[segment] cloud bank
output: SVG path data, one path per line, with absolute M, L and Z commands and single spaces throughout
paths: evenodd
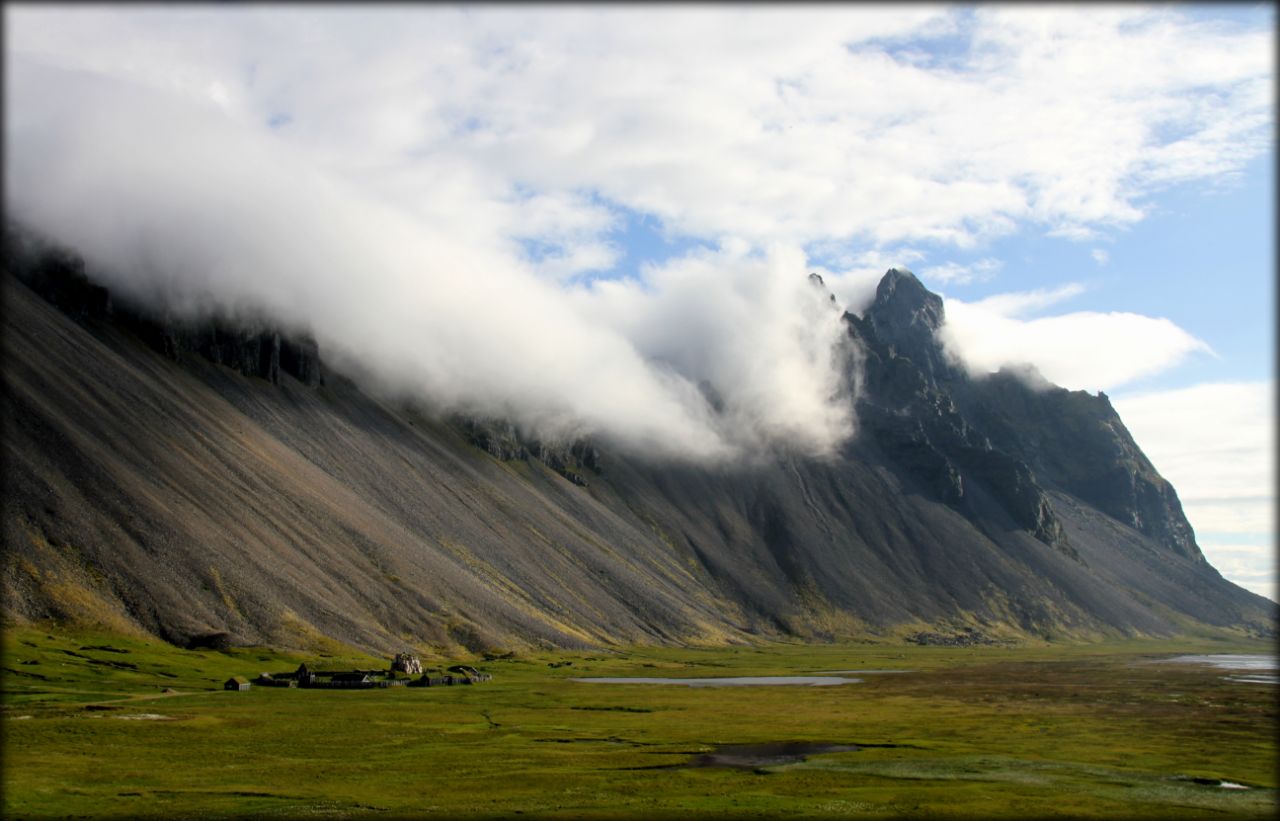
M 123 290 L 181 311 L 256 311 L 314 333 L 327 351 L 395 390 L 427 398 L 439 407 L 508 415 L 549 435 L 597 434 L 646 452 L 713 459 L 778 445 L 825 453 L 851 434 L 838 317 L 804 275 L 822 269 L 837 294 L 856 308 L 875 272 L 913 260 L 883 257 L 903 242 L 965 247 L 1019 229 L 1082 237 L 1143 218 L 1145 198 L 1165 184 L 1229 175 L 1269 145 L 1272 92 L 1271 33 L 1194 20 L 1175 9 L 880 8 L 395 8 L 72 8 L 6 6 L 6 210 L 81 250 Z M 1164 320 L 1107 313 L 1019 321 L 1007 309 L 947 301 L 956 342 L 969 362 L 990 363 L 1011 343 L 1057 382 L 1101 388 L 1171 364 L 1200 344 Z M 620 280 L 611 274 L 632 250 L 621 227 L 637 215 L 698 247 Z M 1136 327 L 1156 343 L 1151 360 L 1110 369 L 1112 344 Z M 1055 345 L 1084 331 L 1106 341 L 1061 357 Z M 954 281 L 997 274 L 995 260 L 970 270 L 942 270 Z M 1008 334 L 975 333 L 982 311 Z
M 1195 352 L 1212 353 L 1208 345 L 1167 319 L 1122 312 L 1083 311 L 1042 317 L 1025 318 L 1026 314 L 1039 311 L 1081 293 L 1084 287 L 1075 282 L 1053 289 L 1000 294 L 973 302 L 945 299 L 946 322 L 940 332 L 945 347 L 976 376 L 1023 363 L 1033 363 L 1047 381 L 1073 390 L 1110 390 L 1140 378 L 1166 370 Z
M 176 103 L 159 92 L 101 78 L 18 63 L 14 68 L 11 152 L 24 160 L 12 168 L 17 217 L 39 226 L 57 226 L 59 236 L 85 252 L 120 291 L 182 313 L 261 313 L 316 335 L 324 350 L 355 365 L 390 388 L 407 389 L 443 408 L 506 415 L 549 437 L 601 432 L 637 449 L 700 458 L 729 457 L 742 448 L 785 440 L 819 454 L 849 435 L 851 422 L 837 397 L 835 347 L 841 332 L 838 314 L 808 282 L 802 254 L 781 250 L 758 259 L 732 248 L 653 274 L 662 291 L 621 282 L 571 298 L 513 254 L 467 243 L 295 160 L 282 141 L 258 138 L 206 106 Z M 724 399 L 725 413 L 714 413 L 699 385 L 707 380 Z

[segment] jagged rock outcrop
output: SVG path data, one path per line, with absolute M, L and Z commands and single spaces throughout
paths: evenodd
M 324 379 L 317 342 L 308 335 L 286 335 L 260 321 L 214 316 L 192 319 L 175 317 L 132 302 L 116 302 L 107 288 L 89 280 L 83 258 L 71 251 L 47 242 L 9 221 L 4 230 L 4 257 L 6 270 L 68 315 L 81 322 L 110 320 L 128 329 L 155 350 L 178 362 L 184 355 L 198 355 L 214 363 L 229 367 L 244 375 L 277 384 L 283 371 L 312 388 L 323 384 Z
M 23 278 L 30 287 L 69 316 L 81 321 L 108 318 L 112 313 L 113 307 L 109 289 L 90 281 L 86 275 L 84 262 L 81 257 L 65 249 L 40 245 L 36 240 L 28 238 L 24 241 L 7 234 L 5 240 L 5 258 L 7 268 Z
M 857 406 L 862 423 L 896 456 L 903 468 L 945 503 L 962 508 L 967 480 L 985 482 L 1016 522 L 1041 540 L 1075 556 L 1048 498 L 1046 487 L 1059 487 L 1186 558 L 1204 561 L 1172 486 L 1159 475 L 1129 434 L 1105 394 L 1070 391 L 1048 384 L 1034 369 L 1010 370 L 971 380 L 959 365 L 950 361 L 936 334 L 946 319 L 941 299 L 928 291 L 911 273 L 893 269 L 881 280 L 875 300 L 862 317 L 846 314 L 850 335 L 866 349 L 866 391 Z
M 588 470 L 598 475 L 602 472 L 600 452 L 588 439 L 577 439 L 565 444 L 549 444 L 522 434 L 515 425 L 507 421 L 475 417 L 459 417 L 459 423 L 467 433 L 470 443 L 502 461 L 534 459 L 541 462 L 575 485 L 586 487 L 588 482 L 584 474 Z
M 281 373 L 286 373 L 309 387 L 324 385 L 324 373 L 316 341 L 307 335 L 287 336 L 261 323 L 235 321 L 222 317 L 209 317 L 197 321 L 159 316 L 148 310 L 132 306 L 121 306 L 116 309 L 118 320 L 154 349 L 177 362 L 187 355 L 197 355 L 215 364 L 224 365 L 246 376 L 263 379 L 273 384 L 279 384 Z
M 279 366 L 280 370 L 290 375 L 308 387 L 317 387 L 324 384 L 324 373 L 321 362 L 318 343 L 312 338 L 304 335 L 280 337 Z
M 911 273 L 892 268 L 879 283 L 875 300 L 861 317 L 845 313 L 849 336 L 860 345 L 865 355 L 864 390 L 856 405 L 860 423 L 893 458 L 902 471 L 942 502 L 966 511 L 966 482 L 981 482 L 1000 502 L 1015 522 L 1042 541 L 1075 556 L 1031 465 L 993 444 L 991 438 L 973 426 L 956 404 L 956 395 L 967 396 L 982 389 L 972 385 L 962 367 L 950 361 L 937 335 L 946 317 L 941 298 L 929 292 Z
M 911 362 L 930 387 L 936 387 L 937 379 L 952 380 L 959 375 L 947 360 L 936 340 L 936 335 L 945 318 L 942 298 L 928 291 L 912 273 L 898 269 L 889 269 L 877 287 L 875 299 L 860 320 L 851 314 L 845 316 L 884 358 L 888 359 L 903 358 Z
M 1156 470 L 1134 441 L 1104 392 L 1096 395 L 1035 382 L 1035 377 L 1003 370 L 982 380 L 981 389 L 966 394 L 972 415 L 991 435 L 1048 481 L 1142 533 L 1181 556 L 1204 561 L 1173 487 Z

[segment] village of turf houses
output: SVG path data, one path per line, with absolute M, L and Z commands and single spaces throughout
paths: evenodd
M 455 665 L 444 671 L 424 671 L 421 661 L 411 653 L 398 653 L 392 661 L 388 670 L 312 670 L 304 663 L 292 672 L 274 673 L 262 672 L 252 681 L 242 676 L 234 676 L 223 683 L 224 690 L 246 691 L 253 685 L 268 687 L 292 687 L 326 689 L 370 689 L 402 686 L 413 687 L 447 686 L 456 684 L 469 685 L 491 680 L 491 676 L 467 665 Z

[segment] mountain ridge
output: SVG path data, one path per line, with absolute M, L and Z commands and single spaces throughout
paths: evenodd
M 863 367 L 855 405 L 860 432 L 828 460 L 780 454 L 752 465 L 659 464 L 631 458 L 603 442 L 540 443 L 502 420 L 451 418 L 373 396 L 327 366 L 313 342 L 271 330 L 177 324 L 118 306 L 71 261 L 35 277 L 31 263 L 6 254 L 5 335 L 5 600 L 13 617 L 104 621 L 185 644 L 224 632 L 235 642 L 285 645 L 328 638 L 382 651 L 412 644 L 480 650 L 534 644 L 565 646 L 838 638 L 966 628 L 1011 638 L 1148 634 L 1208 629 L 1274 635 L 1275 605 L 1222 579 L 1201 555 L 1174 492 L 1143 456 L 1104 395 L 1029 387 L 1011 372 L 972 379 L 941 348 L 942 302 L 909 273 L 891 269 L 864 315 L 844 314 L 846 334 Z

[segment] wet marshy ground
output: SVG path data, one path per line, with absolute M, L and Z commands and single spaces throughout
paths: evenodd
M 793 741 L 756 744 L 738 744 L 720 745 L 714 751 L 697 755 L 681 767 L 725 767 L 745 769 L 755 769 L 801 762 L 811 755 L 841 752 L 852 752 L 862 749 L 860 745 L 816 742 Z
M 697 755 L 687 763 L 675 766 L 688 768 L 721 767 L 756 770 L 769 767 L 804 762 L 809 756 L 829 753 L 854 752 L 871 748 L 907 748 L 920 749 L 916 745 L 883 743 L 841 743 L 802 741 L 787 741 L 753 744 L 725 744 L 716 746 L 713 751 Z
M 869 748 L 883 748 L 914 747 L 916 745 L 880 744 L 848 742 L 790 741 L 778 741 L 746 744 L 724 744 L 714 745 L 712 750 L 706 752 L 686 753 L 693 757 L 682 762 L 631 768 L 640 770 L 718 768 L 742 769 L 763 773 L 769 768 L 804 762 L 811 756 L 831 753 L 854 752 Z M 669 750 L 654 754 L 671 755 Z

